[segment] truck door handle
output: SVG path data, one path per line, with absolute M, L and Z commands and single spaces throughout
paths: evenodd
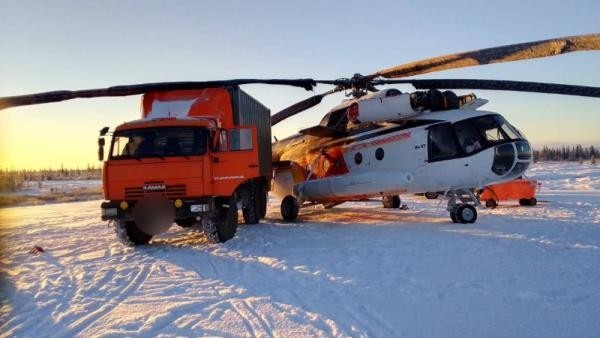
M 258 166 L 258 164 L 249 164 L 248 167 L 251 168 L 257 168 Z

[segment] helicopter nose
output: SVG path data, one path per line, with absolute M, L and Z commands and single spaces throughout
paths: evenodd
M 522 175 L 530 165 L 533 159 L 533 153 L 530 144 L 525 140 L 517 141 L 496 146 L 494 158 L 491 170 L 497 175 L 501 176 L 505 179 L 510 179 L 518 177 Z

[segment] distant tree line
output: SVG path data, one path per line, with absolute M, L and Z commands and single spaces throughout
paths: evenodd
M 595 163 L 600 154 L 598 149 L 594 146 L 584 147 L 581 145 L 569 146 L 551 147 L 545 146 L 540 150 L 533 150 L 534 161 L 580 161 L 589 160 Z
M 0 169 L 0 192 L 15 192 L 23 187 L 24 182 L 31 181 L 36 181 L 41 184 L 42 181 L 61 180 L 82 180 L 101 179 L 101 168 L 88 165 L 87 168 L 66 169 L 62 166 L 61 169 L 18 170 L 8 170 Z

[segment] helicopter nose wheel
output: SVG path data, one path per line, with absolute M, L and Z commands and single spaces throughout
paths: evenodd
M 454 223 L 464 223 L 462 224 L 470 223 L 474 223 L 477 218 L 477 213 L 476 208 L 469 204 L 462 204 L 457 207 L 455 211 L 450 211 L 450 217 Z
M 465 190 L 463 191 L 457 191 L 449 192 L 448 195 L 450 198 L 447 209 L 450 213 L 450 217 L 453 223 L 463 223 L 461 224 L 473 223 L 477 220 L 477 212 L 475 206 L 479 204 L 478 201 L 470 190 Z M 459 199 L 461 203 L 456 203 Z

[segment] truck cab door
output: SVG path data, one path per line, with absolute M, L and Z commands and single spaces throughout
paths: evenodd
M 219 130 L 217 135 L 211 156 L 212 160 L 212 181 L 215 195 L 222 196 L 228 196 L 232 195 L 236 188 L 245 181 L 259 176 L 259 162 L 256 132 L 256 127 L 241 127 L 228 130 Z

